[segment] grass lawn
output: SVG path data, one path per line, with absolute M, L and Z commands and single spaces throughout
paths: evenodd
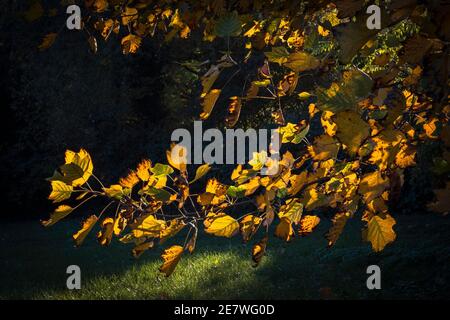
M 435 215 L 397 216 L 397 241 L 378 254 L 371 252 L 369 245 L 360 241 L 361 223 L 355 219 L 350 221 L 334 248 L 326 248 L 326 241 L 323 236 L 329 226 L 330 221 L 323 221 L 312 235 L 287 244 L 275 238 L 270 239 L 267 253 L 259 267 L 252 269 L 250 255 L 251 244 L 243 245 L 238 238 L 229 240 L 200 234 L 196 250 L 193 255 L 185 254 L 171 278 L 164 278 L 159 273 L 161 247 L 147 252 L 136 261 L 130 253 L 132 247 L 115 242 L 108 248 L 102 248 L 95 241 L 92 231 L 81 248 L 74 248 L 71 239 L 71 234 L 79 228 L 79 221 L 73 220 L 63 221 L 48 229 L 44 229 L 38 222 L 5 223 L 1 225 L 0 260 L 1 275 L 0 298 L 7 299 L 206 299 L 378 299 L 449 298 L 450 271 L 450 218 Z M 369 291 L 366 287 L 366 267 L 372 264 L 379 264 L 382 274 L 382 289 Z M 66 267 L 72 264 L 80 266 L 82 274 L 82 290 L 66 290 Z M 183 240 L 174 238 L 166 246 Z

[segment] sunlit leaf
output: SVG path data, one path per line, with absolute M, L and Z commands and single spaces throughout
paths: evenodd
M 281 218 L 279 219 L 286 218 L 291 222 L 295 224 L 299 223 L 302 216 L 303 210 L 303 204 L 299 201 L 301 200 L 293 198 L 286 201 L 286 204 L 280 207 L 278 214 L 278 216 Z
M 48 198 L 49 200 L 53 200 L 53 203 L 55 203 L 63 201 L 70 198 L 71 195 L 73 191 L 73 187 L 64 183 L 65 182 L 59 181 L 51 181 L 52 190 Z
M 149 216 L 142 220 L 140 223 L 133 227 L 132 233 L 135 238 L 146 237 L 159 237 L 162 230 L 166 228 L 166 223 L 164 220 L 160 220 L 156 219 L 153 215 L 149 215 Z
M 113 233 L 114 219 L 109 217 L 107 218 L 106 218 L 102 221 L 101 226 L 102 230 L 98 232 L 97 237 L 97 239 L 102 246 L 107 246 L 110 244 L 112 237 Z
M 43 221 L 41 221 L 42 225 L 46 227 L 54 225 L 55 223 L 64 218 L 68 215 L 73 211 L 73 208 L 67 205 L 59 205 L 55 210 L 50 216 L 49 220 Z
M 80 246 L 83 242 L 88 234 L 92 229 L 95 224 L 98 220 L 97 216 L 93 215 L 92 215 L 84 221 L 81 229 L 76 233 L 72 236 L 76 246 Z
M 188 183 L 192 183 L 200 179 L 205 175 L 208 173 L 211 168 L 209 164 L 204 164 L 197 168 L 195 176 L 193 180 Z
M 281 218 L 280 221 L 275 230 L 275 236 L 276 236 L 287 242 L 291 241 L 294 235 L 294 230 L 293 230 L 291 221 L 287 218 Z
M 218 89 L 212 89 L 211 91 L 205 94 L 202 94 L 202 106 L 203 110 L 201 114 L 200 115 L 200 119 L 202 120 L 206 120 L 210 115 L 219 96 L 222 90 Z
M 148 241 L 137 245 L 132 249 L 132 253 L 135 258 L 139 258 L 144 252 L 154 247 L 154 242 L 152 241 Z
M 263 256 L 265 255 L 267 243 L 268 241 L 268 237 L 266 234 L 262 239 L 262 240 L 255 244 L 252 248 L 252 259 L 254 264 L 253 265 L 254 267 L 258 266 L 261 261 Z
M 240 97 L 234 96 L 230 98 L 230 102 L 228 108 L 228 113 L 226 118 L 225 121 L 227 127 L 230 128 L 234 127 L 237 122 L 238 121 L 242 106 Z
M 138 36 L 131 34 L 128 35 L 122 38 L 121 42 L 122 46 L 122 50 L 123 54 L 132 54 L 136 53 L 139 48 L 141 44 L 142 39 Z
M 282 65 L 289 68 L 296 72 L 301 72 L 309 70 L 315 69 L 320 66 L 320 62 L 318 59 L 311 55 L 305 52 L 302 52 L 298 51 L 300 52 L 295 52 L 289 55 L 286 62 Z
M 312 215 L 306 215 L 304 216 L 303 216 L 300 222 L 300 226 L 298 232 L 299 236 L 306 236 L 312 233 L 315 227 L 320 223 L 320 219 L 318 216 Z
M 288 58 L 290 54 L 284 46 L 279 46 L 281 47 L 272 47 L 270 52 L 266 52 L 264 53 L 270 62 L 278 63 L 280 65 L 288 61 Z
M 262 220 L 260 217 L 252 215 L 246 215 L 240 222 L 240 231 L 242 235 L 243 239 L 244 242 L 248 242 L 258 229 L 259 225 L 261 224 Z
M 229 238 L 235 235 L 239 230 L 239 223 L 235 219 L 230 216 L 223 213 L 216 214 L 212 213 L 209 213 L 206 218 L 204 222 L 205 230 L 206 233 L 215 235 L 216 236 L 226 237 Z
M 366 241 L 370 241 L 372 245 L 372 249 L 376 252 L 382 251 L 386 245 L 394 241 L 396 237 L 396 235 L 392 228 L 397 222 L 388 214 L 387 214 L 382 217 L 378 215 L 373 216 L 368 223 L 367 228 L 364 232 L 363 236 Z
M 170 276 L 173 272 L 179 261 L 183 252 L 183 247 L 182 247 L 178 245 L 174 245 L 169 248 L 164 250 L 164 251 L 161 256 L 163 260 L 163 264 L 162 265 L 159 269 L 160 272 L 164 273 L 166 277 Z

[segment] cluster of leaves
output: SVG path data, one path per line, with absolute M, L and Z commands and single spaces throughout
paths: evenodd
M 61 204 L 43 225 L 49 226 L 68 215 L 81 204 L 94 197 L 103 196 L 112 200 L 99 215 L 93 215 L 84 222 L 81 230 L 73 236 L 77 246 L 111 205 L 116 205 L 115 213 L 103 219 L 98 237 L 102 245 L 109 244 L 113 235 L 118 236 L 121 242 L 134 243 L 133 255 L 137 256 L 184 229 L 188 229 L 184 245 L 176 245 L 164 250 L 161 271 L 170 276 L 185 249 L 193 253 L 199 228 L 214 236 L 231 237 L 240 233 L 245 242 L 262 233 L 252 248 L 252 258 L 256 266 L 264 255 L 269 238 L 269 225 L 276 223 L 275 236 L 287 241 L 310 234 L 320 221 L 318 214 L 322 209 L 334 213 L 333 224 L 326 236 L 330 247 L 336 243 L 349 218 L 359 215 L 366 224 L 362 234 L 376 252 L 380 251 L 397 238 L 393 228 L 396 222 L 389 210 L 389 202 L 395 202 L 403 185 L 405 168 L 415 165 L 417 146 L 431 140 L 439 142 L 445 167 L 449 162 L 449 106 L 448 84 L 450 27 L 449 22 L 450 6 L 437 3 L 430 7 L 415 0 L 392 1 L 382 5 L 382 31 L 366 28 L 365 0 L 318 1 L 299 3 L 295 1 L 153 1 L 89 0 L 84 3 L 90 15 L 83 18 L 83 29 L 90 34 L 90 45 L 97 50 L 97 41 L 91 29 L 95 29 L 104 40 L 125 30 L 121 43 L 124 54 L 136 53 L 144 38 L 162 35 L 162 42 L 176 37 L 187 39 L 198 31 L 205 41 L 225 40 L 226 50 L 217 62 L 190 62 L 185 65 L 197 72 L 208 66 L 201 78 L 201 120 L 208 119 L 224 90 L 215 84 L 225 69 L 235 69 L 227 83 L 245 69 L 249 60 L 263 51 L 265 57 L 255 69 L 247 74 L 241 92 L 229 97 L 226 125 L 231 128 L 238 123 L 241 110 L 256 100 L 268 101 L 273 112 L 271 121 L 278 126 L 284 149 L 296 145 L 297 154 L 286 150 L 279 161 L 268 159 L 266 151 L 256 153 L 247 166 L 237 166 L 231 176 L 231 185 L 212 178 L 208 179 L 203 193 L 191 194 L 191 185 L 208 173 L 210 167 L 207 163 L 196 169 L 194 177 L 190 182 L 185 157 L 187 151 L 178 146 L 177 159 L 172 159 L 172 149 L 167 152 L 168 165 L 143 161 L 117 184 L 106 187 L 93 175 L 91 158 L 86 151 L 66 152 L 66 162 L 50 179 L 52 186 L 51 201 L 60 202 L 78 192 L 80 203 L 75 208 Z M 307 111 L 307 117 L 294 123 L 286 122 L 283 103 L 290 97 L 296 97 Z M 447 213 L 449 182 L 445 188 L 436 191 L 436 199 L 429 209 Z M 402 30 L 410 26 L 393 49 L 380 50 L 378 43 L 386 43 L 388 32 Z M 254 210 L 234 218 L 231 209 L 245 203 L 254 204 Z M 248 54 L 242 57 L 230 51 L 230 40 L 241 41 Z M 39 48 L 48 48 L 57 36 L 48 34 Z M 269 176 L 261 176 L 260 171 L 264 166 L 277 169 Z M 100 190 L 94 190 L 88 181 L 91 177 L 99 184 Z M 305 87 L 313 78 L 315 87 L 306 91 L 296 89 Z M 273 69 L 279 70 L 280 77 L 274 76 Z M 309 130 L 318 125 L 320 130 Z

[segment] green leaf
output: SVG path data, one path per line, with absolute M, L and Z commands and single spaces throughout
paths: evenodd
M 320 60 L 319 60 L 313 56 L 305 52 L 294 52 L 288 56 L 287 61 L 283 64 L 284 66 L 289 68 L 296 72 L 301 72 L 314 69 L 320 66 Z
M 171 194 L 167 191 L 163 189 L 158 189 L 154 187 L 150 187 L 149 189 L 144 192 L 144 193 L 153 197 L 154 199 L 165 202 L 170 200 Z
M 55 203 L 63 201 L 67 199 L 71 196 L 73 189 L 73 187 L 61 181 L 51 181 L 52 190 L 51 193 L 48 198 L 49 200 L 53 200 L 53 203 Z
M 336 113 L 347 110 L 353 110 L 359 101 L 367 97 L 371 91 L 373 84 L 373 80 L 368 75 L 357 69 L 354 69 L 350 71 L 346 71 L 345 78 L 340 84 L 333 83 L 329 89 L 319 88 L 316 89 L 316 94 L 318 98 L 318 102 L 317 107 L 323 111 L 329 111 Z
M 125 195 L 129 195 L 130 191 L 130 189 L 128 188 L 124 188 L 120 185 L 112 185 L 108 188 L 103 188 L 103 190 L 108 197 L 113 198 L 119 200 Z
M 173 168 L 168 165 L 157 163 L 154 167 L 149 170 L 157 177 L 166 176 L 174 172 Z
M 282 46 L 278 46 L 280 47 L 272 47 L 272 51 L 270 52 L 266 52 L 264 53 L 270 62 L 278 63 L 280 65 L 288 61 L 288 58 L 290 54 L 286 48 Z
M 224 37 L 238 36 L 241 32 L 241 23 L 239 19 L 238 14 L 235 12 L 231 13 L 229 13 L 221 17 L 220 17 L 215 26 L 214 30 L 214 34 L 217 36 L 226 38 Z
M 227 195 L 228 195 L 235 198 L 243 198 L 245 195 L 245 188 L 243 188 L 239 186 L 238 187 L 234 186 L 229 186 L 227 190 Z
M 290 142 L 294 144 L 298 144 L 299 143 L 305 138 L 309 131 L 310 127 L 309 123 L 300 133 L 294 135 L 294 137 Z
M 207 173 L 210 169 L 210 165 L 208 164 L 204 164 L 199 167 L 198 167 L 196 171 L 195 178 L 190 182 L 189 182 L 190 184 L 198 180 L 203 177 L 203 176 L 207 174 Z

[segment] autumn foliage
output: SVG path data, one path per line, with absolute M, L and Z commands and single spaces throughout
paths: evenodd
M 95 53 L 98 41 L 112 41 L 113 37 L 118 38 L 124 54 L 135 54 L 149 37 L 163 43 L 178 38 L 188 41 L 195 36 L 207 42 L 224 41 L 223 56 L 215 62 L 186 62 L 186 66 L 202 73 L 199 118 L 207 122 L 223 93 L 216 80 L 223 76 L 225 70 L 234 70 L 226 82 L 232 81 L 235 73 L 248 72 L 241 91 L 228 97 L 226 127 L 237 126 L 242 108 L 251 108 L 254 101 L 267 101 L 272 115 L 266 122 L 276 124 L 282 139 L 283 152 L 276 174 L 267 177 L 259 174 L 261 167 L 274 165 L 265 161 L 266 153 L 255 154 L 246 166 L 238 165 L 231 174 L 229 184 L 209 176 L 210 164 L 193 167 L 173 158 L 168 150 L 167 165 L 144 160 L 115 184 L 106 187 L 95 175 L 91 157 L 86 150 L 65 152 L 65 161 L 49 179 L 52 189 L 49 199 L 58 204 L 73 198 L 79 203 L 74 206 L 60 204 L 43 225 L 51 226 L 91 199 L 98 197 L 109 198 L 109 203 L 103 210 L 90 216 L 73 236 L 76 245 L 81 245 L 87 234 L 98 225 L 97 237 L 100 244 L 107 247 L 114 236 L 121 242 L 135 244 L 132 253 L 136 257 L 181 232 L 185 233 L 185 242 L 164 249 L 160 271 L 169 277 L 184 252 L 194 253 L 197 238 L 202 232 L 219 237 L 241 236 L 244 242 L 254 241 L 251 252 L 255 266 L 263 257 L 272 235 L 288 242 L 309 235 L 320 222 L 319 212 L 323 210 L 334 213 L 332 226 L 326 235 L 330 247 L 337 242 L 349 218 L 360 218 L 367 224 L 361 235 L 377 253 L 396 239 L 394 214 L 389 208 L 404 183 L 404 170 L 416 164 L 416 153 L 421 144 L 431 140 L 439 142 L 443 158 L 448 164 L 449 130 L 448 70 L 449 66 L 450 6 L 442 4 L 430 6 L 414 0 L 391 1 L 390 5 L 382 6 L 382 30 L 371 30 L 366 27 L 365 3 L 361 0 L 313 1 L 302 3 L 295 1 L 223 1 L 86 0 L 83 27 L 89 34 L 88 44 Z M 287 122 L 284 111 L 285 101 L 294 98 L 300 102 L 307 116 L 295 123 Z M 436 191 L 436 199 L 430 199 L 429 209 L 441 212 L 449 211 L 447 187 Z M 384 42 L 388 35 L 405 29 L 398 42 L 387 47 Z M 57 39 L 57 32 L 45 36 L 39 48 L 48 49 Z M 250 73 L 246 63 L 262 52 L 264 57 Z M 244 203 L 254 208 L 237 216 L 230 211 Z M 240 45 L 245 55 L 235 54 L 230 48 L 231 41 Z M 203 192 L 195 194 L 190 191 L 196 183 Z M 296 89 L 305 87 L 313 79 L 314 85 L 311 90 Z

